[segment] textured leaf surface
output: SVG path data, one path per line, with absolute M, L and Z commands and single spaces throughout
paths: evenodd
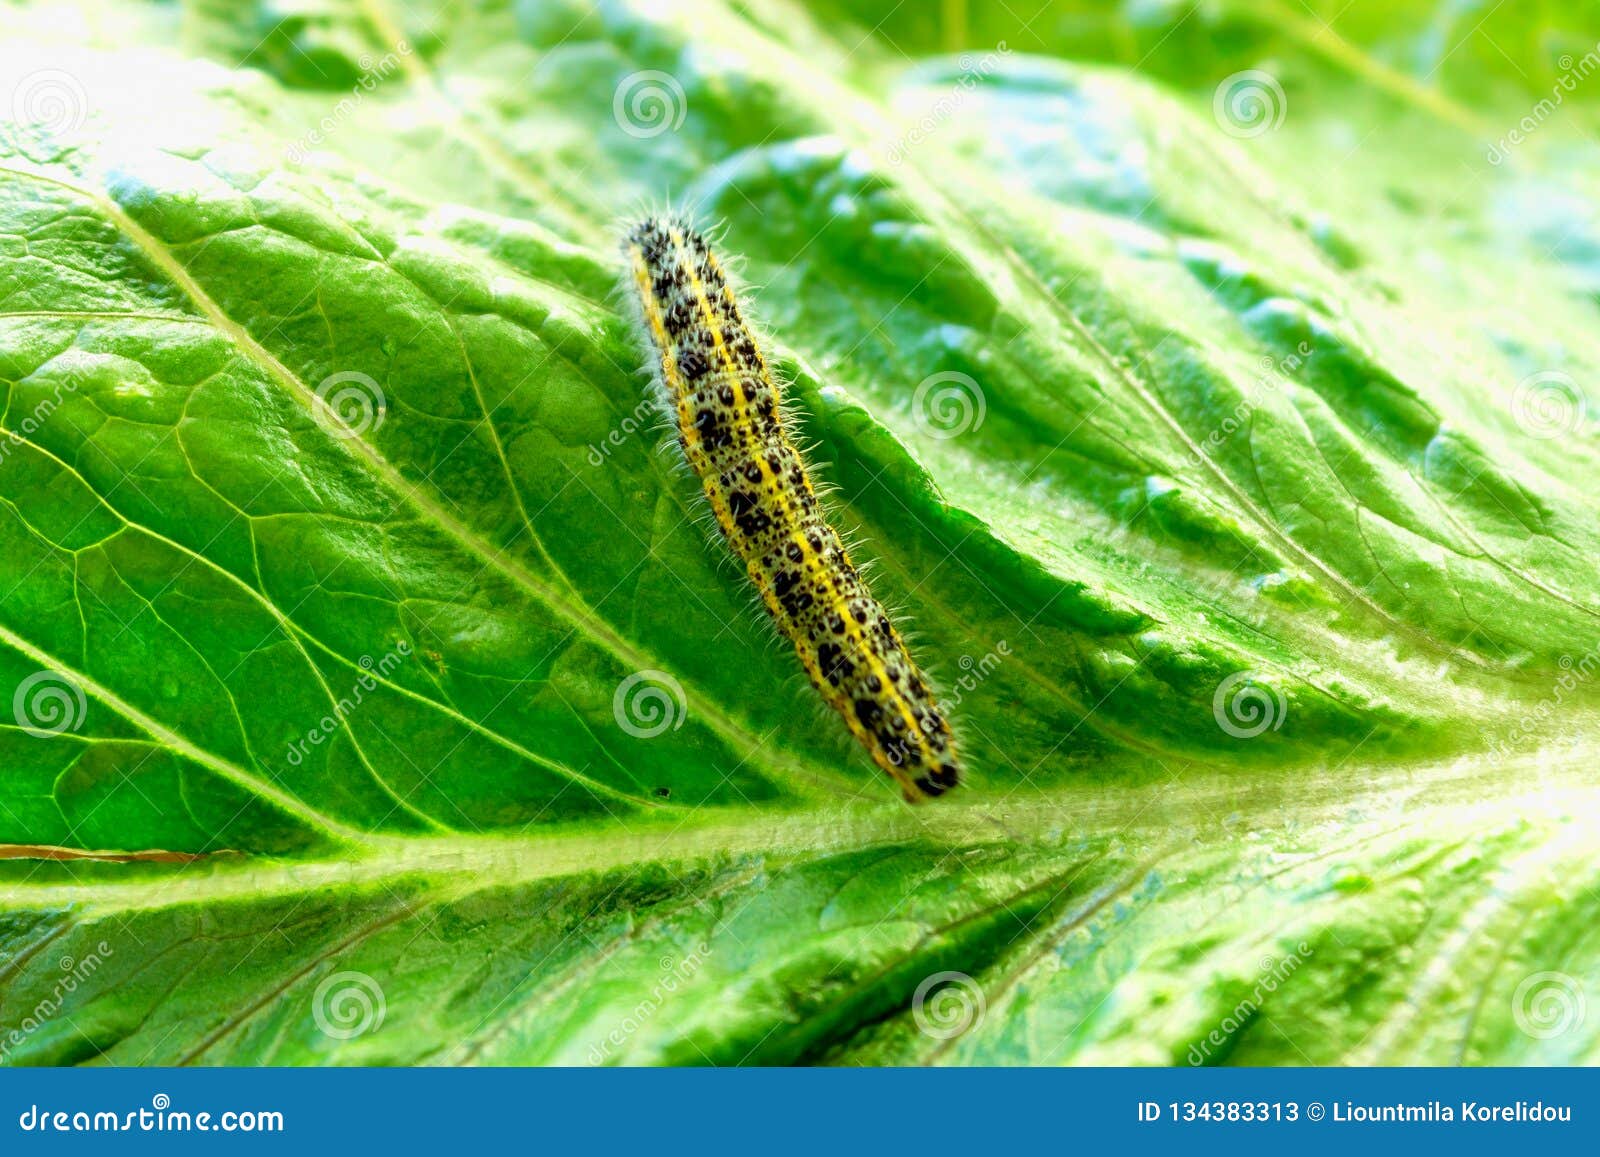
M 1502 52 L 1525 67 L 1463 73 L 1422 13 L 1341 16 L 1338 36 L 1292 12 L 1218 10 L 1161 24 L 1064 8 L 935 27 L 924 7 L 757 4 L 150 6 L 127 0 L 64 21 L 60 5 L 6 7 L 0 80 L 15 96 L 0 133 L 0 876 L 0 1048 L 20 1063 L 1215 1063 L 1585 1061 L 1596 1051 L 1594 672 L 1600 669 L 1594 426 L 1582 393 L 1598 367 L 1591 107 L 1576 98 L 1502 167 L 1483 152 L 1549 85 L 1549 48 L 1593 48 L 1552 21 L 1448 28 L 1465 57 Z M 958 797 L 911 812 L 813 700 L 700 520 L 694 488 L 656 448 L 635 346 L 614 296 L 616 219 L 668 194 L 725 223 L 839 514 L 954 706 L 973 780 Z M 1219 81 L 1266 59 L 1282 82 L 1283 124 L 1240 140 L 1212 105 Z M 628 102 L 644 84 L 663 97 L 665 123 Z

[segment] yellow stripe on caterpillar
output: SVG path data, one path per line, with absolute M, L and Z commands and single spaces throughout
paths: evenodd
M 910 802 L 940 795 L 960 782 L 959 762 L 949 724 L 885 609 L 874 599 L 826 516 L 800 453 L 784 430 L 779 390 L 723 270 L 703 237 L 684 220 L 648 218 L 629 230 L 623 247 L 656 371 L 686 460 L 698 477 L 722 535 L 740 560 L 779 630 L 792 644 L 811 682 Z

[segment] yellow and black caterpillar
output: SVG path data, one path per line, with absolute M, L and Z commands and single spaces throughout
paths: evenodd
M 680 447 L 700 481 L 721 532 L 759 590 L 764 606 L 796 651 L 813 685 L 911 802 L 942 794 L 959 783 L 960 771 L 949 723 L 884 608 L 874 599 L 826 517 L 800 453 L 785 431 L 779 390 L 720 265 L 703 237 L 683 220 L 648 218 L 630 230 L 624 244 L 630 277 Z

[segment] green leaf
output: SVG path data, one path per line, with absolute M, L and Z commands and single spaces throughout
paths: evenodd
M 1596 669 L 1600 670 L 1596 430 L 1585 392 L 1599 367 L 1592 106 L 1575 98 L 1494 159 L 1496 143 L 1586 50 L 1557 11 L 1476 25 L 1406 5 L 1382 19 L 1220 4 L 1202 14 L 1064 4 L 1026 24 L 997 7 L 798 4 L 162 5 L 123 0 L 65 21 L 59 4 L 9 7 L 0 67 L 14 116 L 0 128 L 0 1049 L 7 1063 L 1580 1063 L 1597 1057 Z M 723 225 L 835 505 L 883 599 L 902 607 L 957 722 L 971 785 L 912 810 L 819 706 L 705 526 L 695 486 L 663 453 L 617 286 L 617 222 L 668 197 Z M 1437 44 L 1514 63 L 1476 84 Z

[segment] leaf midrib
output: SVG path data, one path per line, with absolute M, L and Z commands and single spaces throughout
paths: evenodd
M 659 863 L 689 863 L 713 857 L 759 855 L 785 860 L 919 841 L 952 847 L 1068 839 L 1076 832 L 1117 833 L 1130 842 L 1170 841 L 1223 823 L 1234 832 L 1333 823 L 1350 826 L 1384 814 L 1406 816 L 1408 824 L 1421 824 L 1423 813 L 1448 813 L 1482 827 L 1545 815 L 1556 819 L 1594 812 L 1600 795 L 1600 742 L 1590 738 L 1572 748 L 1536 751 L 1508 762 L 1495 757 L 1322 773 L 1292 772 L 1243 780 L 1221 767 L 1185 766 L 1170 783 L 1135 787 L 1099 784 L 1057 788 L 1004 802 L 975 798 L 920 807 L 894 803 L 838 806 L 781 812 L 705 809 L 692 819 L 552 828 L 534 837 L 478 836 L 370 837 L 360 845 L 312 859 L 204 861 L 185 865 L 147 865 L 140 880 L 120 882 L 104 871 L 80 882 L 0 882 L 0 907 L 78 906 L 120 912 L 202 902 L 250 901 L 338 886 L 390 885 L 405 879 L 432 881 L 439 890 L 475 889 Z

